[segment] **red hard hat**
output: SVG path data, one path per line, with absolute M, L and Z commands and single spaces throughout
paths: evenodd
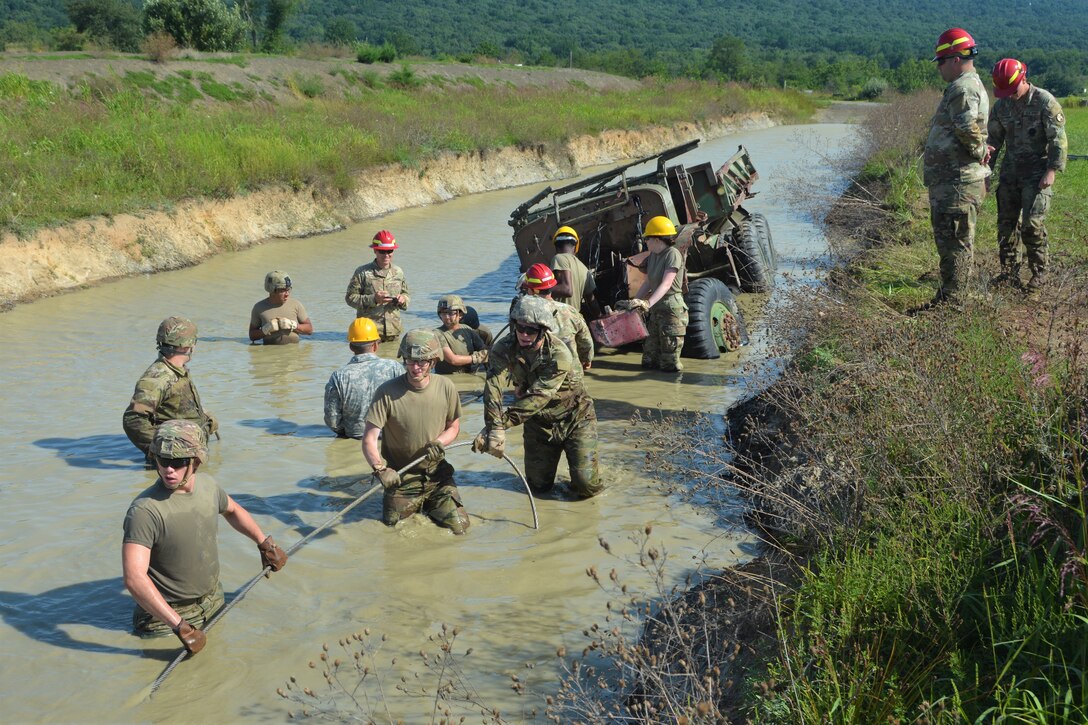
M 992 73 L 992 77 L 994 88 L 994 93 L 997 98 L 1006 98 L 1014 95 L 1021 82 L 1026 79 L 1028 70 L 1026 65 L 1017 59 L 1006 58 L 999 61 L 995 66 Z
M 383 251 L 391 251 L 399 248 L 392 233 L 386 230 L 380 230 L 374 237 L 370 246 L 373 249 Z
M 553 287 L 557 284 L 552 271 L 548 266 L 542 263 L 538 263 L 531 266 L 526 273 L 526 283 L 530 289 L 537 291 L 547 290 Z
M 940 35 L 937 42 L 933 61 L 948 57 L 963 56 L 963 57 L 975 55 L 977 51 L 976 43 L 971 35 L 965 30 L 961 28 L 951 28 Z

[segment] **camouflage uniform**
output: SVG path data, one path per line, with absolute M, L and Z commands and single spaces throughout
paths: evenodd
M 598 471 L 597 421 L 593 401 L 584 387 L 584 375 L 567 346 L 550 332 L 542 332 L 544 340 L 539 350 L 527 350 L 519 346 L 512 332 L 496 342 L 492 348 L 485 388 L 485 423 L 490 428 L 508 428 L 524 423 L 525 471 L 529 485 L 536 491 L 547 491 L 553 487 L 560 456 L 566 453 L 573 493 L 590 498 L 603 490 Z M 502 406 L 502 381 L 504 372 L 508 374 L 518 397 L 504 412 Z
M 356 269 L 349 283 L 345 297 L 347 305 L 355 309 L 358 317 L 368 317 L 374 321 L 383 341 L 390 341 L 396 339 L 402 331 L 400 310 L 407 308 L 409 300 L 409 289 L 402 268 L 392 264 L 388 269 L 379 269 L 375 261 Z M 377 305 L 376 292 L 382 292 L 391 296 L 403 295 L 405 299 L 404 304 L 394 303 L 383 305 Z
M 1045 274 L 1048 264 L 1048 239 L 1044 221 L 1052 195 L 1052 188 L 1040 189 L 1038 184 L 1049 168 L 1061 173 L 1065 169 L 1068 148 L 1063 110 L 1052 94 L 1041 88 L 1031 86 L 1021 99 L 1012 97 L 997 99 L 989 116 L 988 131 L 988 144 L 994 147 L 990 163 L 995 166 L 1000 148 L 1005 147 L 997 191 L 999 256 L 1003 270 L 1017 280 L 1021 261 L 1020 243 L 1022 239 L 1033 276 Z
M 123 416 L 123 427 L 126 434 L 136 447 L 147 454 L 157 426 L 168 419 L 191 420 L 199 424 L 209 438 L 219 429 L 216 420 L 202 408 L 199 395 L 186 367 L 175 367 L 160 356 L 145 372 L 136 385 L 132 399 Z
M 470 523 L 454 479 L 455 469 L 443 459 L 434 470 L 427 471 L 414 469 L 401 475 L 401 484 L 394 489 L 385 491 L 383 499 L 383 523 L 392 526 L 416 513 L 426 515 L 438 525 L 449 529 L 456 534 L 462 534 L 469 528 Z
M 593 339 L 587 324 L 581 314 L 568 304 L 553 299 L 551 301 L 554 307 L 557 326 L 555 334 L 567 345 L 573 357 L 580 362 L 583 366 L 592 363 L 594 352 Z
M 971 275 L 977 214 L 985 195 L 985 181 L 990 171 L 981 163 L 986 153 L 985 125 L 989 110 L 989 98 L 976 71 L 967 71 L 948 84 L 934 116 L 924 150 L 924 184 L 929 190 L 931 221 L 940 262 L 941 287 L 937 295 L 942 299 L 957 300 L 964 294 Z
M 647 261 L 647 279 L 652 293 L 662 281 L 668 269 L 677 269 L 676 274 L 668 293 L 651 308 L 646 320 L 648 336 L 643 343 L 642 366 L 671 372 L 684 369 L 680 360 L 689 319 L 688 310 L 682 291 L 686 272 L 684 256 L 674 247 L 670 246 L 662 252 L 651 254 Z
M 399 362 L 381 358 L 374 353 L 361 353 L 353 356 L 348 363 L 333 373 L 326 385 L 324 399 L 324 419 L 327 426 L 339 437 L 361 439 L 365 430 L 365 418 L 377 389 L 382 384 L 404 373 L 405 369 Z

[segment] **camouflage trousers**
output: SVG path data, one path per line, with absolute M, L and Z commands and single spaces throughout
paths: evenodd
M 1002 268 L 1017 272 L 1022 262 L 1021 243 L 1026 252 L 1028 264 L 1033 273 L 1044 273 L 1048 265 L 1048 237 L 1044 222 L 1052 197 L 1052 189 L 1039 189 L 1041 175 L 1020 179 L 1001 179 L 996 192 L 998 215 L 998 232 L 999 252 Z
M 217 583 L 216 589 L 211 593 L 195 601 L 180 603 L 170 603 L 177 613 L 191 625 L 198 629 L 203 629 L 206 624 L 223 605 L 225 600 L 222 585 Z M 171 627 L 147 612 L 138 605 L 134 608 L 132 623 L 134 633 L 145 638 L 169 636 L 173 634 Z
M 385 491 L 383 498 L 383 523 L 392 526 L 416 513 L 423 513 L 438 525 L 449 529 L 455 534 L 463 534 L 469 528 L 470 522 L 454 480 L 454 469 L 448 462 L 442 461 L 432 472 L 426 473 L 410 471 L 403 475 L 401 484 L 394 489 Z
M 558 420 L 543 420 L 544 416 L 538 415 L 529 418 L 524 425 L 525 470 L 527 481 L 534 492 L 549 492 L 554 487 L 560 456 L 565 453 L 570 477 L 570 489 L 576 495 L 583 498 L 595 496 L 604 489 L 599 475 L 597 421 L 592 399 L 587 395 L 580 398 L 576 406 L 569 414 Z
M 647 319 L 648 336 L 643 344 L 642 367 L 657 368 L 666 371 L 677 371 L 683 369 L 680 358 L 689 319 L 687 306 L 681 294 L 677 293 L 666 296 L 650 309 Z
M 941 287 L 938 294 L 941 298 L 957 301 L 966 295 L 969 282 L 973 273 L 973 247 L 978 212 L 985 195 L 985 181 L 979 180 L 971 183 L 933 185 L 929 190 L 930 213 L 936 247 L 940 258 Z

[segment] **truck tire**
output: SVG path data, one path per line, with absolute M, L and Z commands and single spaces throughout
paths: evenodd
M 689 358 L 702 359 L 716 359 L 724 352 L 730 352 L 748 343 L 746 328 L 734 296 L 727 286 L 720 280 L 712 278 L 692 280 L 685 300 L 689 309 L 689 320 L 682 355 Z
M 777 255 L 772 236 L 768 220 L 762 213 L 754 213 L 752 218 L 759 236 L 759 240 L 764 251 L 768 269 L 772 272 L 772 279 L 771 283 L 773 284 L 773 273 L 777 268 Z
M 768 266 L 758 227 L 753 218 L 743 221 L 733 236 L 733 252 L 743 292 L 767 292 L 774 281 L 774 269 Z

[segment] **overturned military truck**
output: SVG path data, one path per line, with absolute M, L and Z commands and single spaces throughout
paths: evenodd
M 741 204 L 754 195 L 750 188 L 759 177 L 744 146 L 717 170 L 709 161 L 692 166 L 668 162 L 696 148 L 701 141 L 695 140 L 557 189 L 547 188 L 515 209 L 509 221 L 523 272 L 534 263 L 550 264 L 554 256 L 553 235 L 560 226 L 574 227 L 581 240 L 576 253 L 595 277 L 599 304 L 614 308 L 619 301 L 632 298 L 645 279 L 645 263 L 649 253 L 641 232 L 650 218 L 660 215 L 669 217 L 679 229 L 676 246 L 686 258 L 685 298 L 689 307 L 689 324 L 683 350 L 684 357 L 710 359 L 748 343 L 745 325 L 734 295 L 740 292 L 766 292 L 774 282 L 777 261 L 769 226 L 764 215 L 748 213 Z M 629 175 L 634 168 L 655 161 L 653 171 Z

